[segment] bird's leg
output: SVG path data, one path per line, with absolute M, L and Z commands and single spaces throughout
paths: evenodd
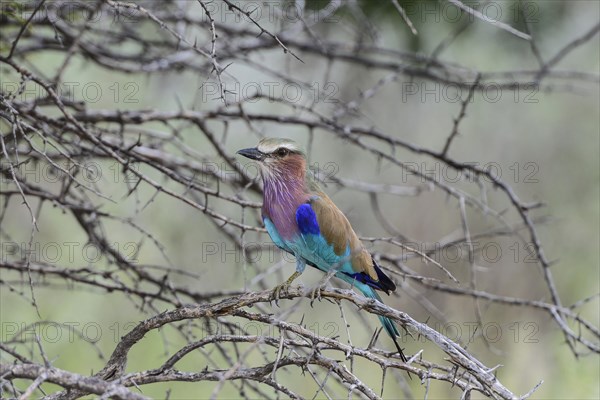
M 287 291 L 287 290 L 293 281 L 299 276 L 300 276 L 300 273 L 296 272 L 294 272 L 285 282 L 275 287 L 274 290 L 276 300 L 279 300 L 279 295 L 281 291 Z
M 280 298 L 280 295 L 281 291 L 287 291 L 287 290 L 291 284 L 297 277 L 301 275 L 302 274 L 296 271 L 283 283 L 279 285 L 278 285 L 273 289 L 276 306 L 277 305 Z
M 317 300 L 321 301 L 321 290 L 325 288 L 323 284 L 322 286 L 319 282 L 316 287 L 312 290 L 311 295 L 311 300 L 310 304 L 312 308 L 315 299 L 319 299 Z
M 296 270 L 285 282 L 281 284 L 276 286 L 273 291 L 274 291 L 274 295 L 276 304 L 278 305 L 278 301 L 280 297 L 279 297 L 282 290 L 286 291 L 294 280 L 301 275 L 305 268 L 306 262 L 301 258 L 297 256 L 297 261 Z
M 339 263 L 332 267 L 323 278 L 319 282 L 312 292 L 310 296 L 310 305 L 311 307 L 317 298 L 321 302 L 321 290 L 327 289 L 327 284 L 332 277 L 339 272 Z
M 337 271 L 336 269 L 332 268 L 325 276 L 317 285 L 312 291 L 311 296 L 311 307 L 312 307 L 314 300 L 317 299 L 321 302 L 321 291 L 325 289 L 326 289 L 328 281 L 334 276 Z

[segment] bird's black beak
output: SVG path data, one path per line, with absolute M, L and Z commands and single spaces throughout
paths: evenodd
M 265 158 L 265 155 L 256 148 L 246 148 L 248 149 L 243 149 L 238 151 L 237 154 L 239 154 L 250 159 L 261 161 Z

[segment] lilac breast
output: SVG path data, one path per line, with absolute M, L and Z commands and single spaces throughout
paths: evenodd
M 310 195 L 304 192 L 301 186 L 291 185 L 289 181 L 286 185 L 281 185 L 265 180 L 264 191 L 264 201 L 262 209 L 263 218 L 267 217 L 272 221 L 283 240 L 290 240 L 300 233 L 296 222 L 296 211 L 298 207 L 309 199 Z

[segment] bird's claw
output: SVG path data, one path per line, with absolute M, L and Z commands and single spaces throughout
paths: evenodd
M 280 298 L 280 294 L 282 290 L 287 292 L 292 283 L 301 273 L 301 271 L 297 271 L 289 277 L 288 280 L 281 284 L 277 286 L 273 289 L 273 295 L 275 302 L 276 305 L 279 306 L 278 302 Z
M 287 292 L 288 288 L 289 288 L 290 284 L 286 282 L 276 286 L 273 290 L 273 295 L 275 302 L 276 306 L 279 306 L 279 303 L 280 295 L 282 291 Z
M 315 299 L 319 299 L 317 300 L 321 301 L 321 291 L 326 288 L 325 287 L 324 285 L 319 285 L 311 291 L 311 300 L 310 304 L 312 308 Z

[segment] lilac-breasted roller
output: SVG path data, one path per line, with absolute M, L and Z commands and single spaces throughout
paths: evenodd
M 258 162 L 264 185 L 264 200 L 262 208 L 262 216 L 264 224 L 272 240 L 278 247 L 296 257 L 296 270 L 287 281 L 275 289 L 277 293 L 286 288 L 303 272 L 307 264 L 327 273 L 334 268 L 338 271 L 334 275 L 359 289 L 365 296 L 382 302 L 376 290 L 384 291 L 388 294 L 396 289 L 396 285 L 380 268 L 372 256 L 364 247 L 345 216 L 320 188 L 307 169 L 306 155 L 296 142 L 288 139 L 263 138 L 256 147 L 241 150 L 237 153 Z M 394 322 L 386 317 L 378 316 L 386 331 L 393 340 L 403 361 L 407 360 L 397 342 L 399 332 Z

